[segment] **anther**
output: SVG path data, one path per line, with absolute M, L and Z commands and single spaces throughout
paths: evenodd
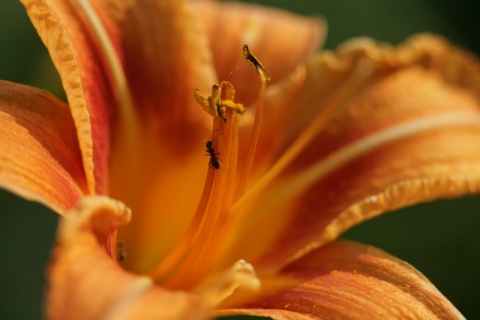
M 215 115 L 224 122 L 228 120 L 223 116 L 222 111 L 221 94 L 221 90 L 219 86 L 220 85 L 216 85 L 216 84 L 212 86 L 212 96 L 210 97 L 211 101 L 210 101 L 212 110 L 215 110 Z
M 202 107 L 206 112 L 212 116 L 219 118 L 222 122 L 226 122 L 227 120 L 224 114 L 226 108 L 230 109 L 234 112 L 238 114 L 243 114 L 246 109 L 242 104 L 233 102 L 233 99 L 235 91 L 232 84 L 226 81 L 222 81 L 220 85 L 215 83 L 212 87 L 212 91 L 211 95 L 207 98 L 200 95 L 199 89 L 194 89 L 194 96 L 196 100 Z M 222 94 L 227 99 L 222 99 Z
M 199 90 L 198 88 L 194 90 L 194 96 L 197 102 L 198 103 L 199 103 L 206 112 L 212 116 L 215 116 L 215 111 L 211 108 L 209 100 L 200 95 Z
M 270 80 L 270 76 L 266 70 L 256 57 L 252 54 L 251 53 L 247 44 L 243 44 L 243 52 L 244 56 L 249 63 L 255 68 L 260 77 L 264 79 L 264 81 L 268 81 Z

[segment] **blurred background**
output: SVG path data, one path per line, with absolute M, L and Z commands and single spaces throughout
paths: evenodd
M 347 232 L 343 237 L 376 246 L 410 263 L 427 276 L 439 289 L 469 320 L 478 317 L 478 304 L 480 273 L 480 196 L 451 200 L 445 200 L 424 204 L 390 213 L 362 224 Z M 293 1 L 249 1 L 275 6 L 281 6 L 295 12 L 308 15 L 323 15 L 330 25 L 325 48 L 333 49 L 341 42 L 355 36 L 369 36 L 382 41 L 398 43 L 415 33 L 428 31 L 443 35 L 459 45 L 480 55 L 480 39 L 476 3 L 472 0 L 404 0 L 400 1 L 368 0 L 320 0 L 314 1 L 297 0 Z M 5 191 L 0 191 L 0 319 L 42 319 L 42 294 L 45 281 L 44 272 L 50 249 L 54 240 L 57 218 L 55 214 L 41 205 L 25 201 Z M 63 98 L 60 82 L 47 54 L 29 21 L 22 6 L 16 1 L 1 0 L 0 7 L 0 79 L 18 82 L 46 89 Z

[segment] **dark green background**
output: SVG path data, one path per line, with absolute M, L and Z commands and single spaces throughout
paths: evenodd
M 425 274 L 459 309 L 469 319 L 477 318 L 480 277 L 480 237 L 478 229 L 480 222 L 480 196 L 436 202 L 397 211 L 369 221 L 348 232 L 344 237 L 375 245 L 409 262 Z M 474 1 L 460 0 L 441 1 L 427 0 L 321 0 L 315 1 L 297 0 L 293 1 L 260 1 L 266 4 L 281 6 L 303 14 L 325 16 L 329 22 L 329 31 L 326 48 L 334 48 L 338 43 L 355 36 L 370 36 L 383 41 L 398 43 L 414 33 L 428 31 L 444 35 L 463 47 L 480 54 L 479 28 L 477 24 L 478 10 Z M 44 268 L 54 236 L 57 219 L 56 215 L 41 205 L 27 202 L 5 191 L 0 191 L 0 319 L 41 319 Z M 31 26 L 21 5 L 14 0 L 0 0 L 0 79 L 20 82 L 47 89 L 62 98 L 63 94 L 56 74 L 42 45 Z

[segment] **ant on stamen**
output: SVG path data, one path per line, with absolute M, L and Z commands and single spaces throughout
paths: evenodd
M 213 145 L 213 139 L 211 139 L 206 142 L 206 150 L 207 154 L 205 154 L 210 156 L 209 166 L 214 169 L 218 170 L 220 167 L 220 162 L 217 156 L 219 153 L 215 152 Z
M 126 253 L 124 244 L 123 240 L 119 240 L 117 244 L 117 261 L 121 263 L 125 261 L 126 257 Z

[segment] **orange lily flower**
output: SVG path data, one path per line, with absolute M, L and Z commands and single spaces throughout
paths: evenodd
M 0 80 L 0 186 L 31 200 L 41 202 L 62 216 L 48 274 L 46 315 L 52 319 L 200 319 L 216 315 L 239 314 L 269 316 L 278 319 L 375 318 L 457 319 L 463 316 L 423 275 L 406 263 L 370 246 L 336 239 L 350 227 L 387 211 L 428 200 L 480 192 L 480 64 L 476 58 L 434 35 L 418 35 L 396 48 L 366 39 L 353 39 L 332 52 L 313 53 L 324 37 L 325 24 L 322 20 L 302 18 L 282 11 L 251 5 L 209 1 L 77 0 L 21 0 L 62 78 L 69 105 L 38 89 Z

